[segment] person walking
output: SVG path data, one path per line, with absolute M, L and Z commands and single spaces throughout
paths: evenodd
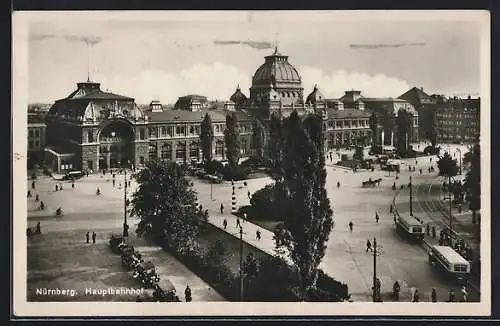
M 184 293 L 185 295 L 185 300 L 186 302 L 190 302 L 192 301 L 192 297 L 191 290 L 189 286 L 190 285 L 187 285 Z
M 413 296 L 412 302 L 419 302 L 419 293 L 418 289 L 415 289 L 415 293 L 414 291 Z
M 59 189 L 59 187 L 56 183 L 55 188 L 56 193 Z
M 249 199 L 250 201 L 251 197 L 251 194 L 249 190 L 247 193 L 248 200 Z
M 221 215 L 223 215 L 224 211 L 224 207 L 222 203 L 221 202 L 220 209 Z
M 96 194 L 98 197 L 101 193 L 100 189 L 98 188 L 97 187 Z
M 337 184 L 337 188 L 340 188 L 340 182 L 338 180 Z
M 32 181 L 31 187 L 33 188 L 31 189 L 35 189 L 35 181 Z
M 72 187 L 74 190 L 75 186 L 74 182 L 72 182 L 72 183 Z
M 63 187 L 61 183 L 59 187 L 62 192 L 63 188 Z
M 227 223 L 227 219 L 225 219 L 224 218 L 223 223 L 224 230 L 226 230 L 228 222 Z
M 236 219 L 236 227 L 240 227 L 241 228 L 240 220 L 238 216 Z
M 349 228 L 352 233 L 353 230 L 353 223 L 351 220 L 349 223 Z
M 379 216 L 378 212 L 376 212 L 375 217 L 376 223 L 379 223 Z
M 36 193 L 35 200 L 36 201 L 38 202 L 39 200 L 39 195 L 37 194 Z
M 94 231 L 92 234 L 92 241 L 95 245 L 96 241 L 96 234 Z
M 115 187 L 115 183 L 116 183 L 115 179 L 113 177 L 112 183 L 113 187 Z
M 448 302 L 455 302 L 455 297 L 454 290 L 452 289 L 450 289 L 449 293 L 449 297 Z
M 366 252 L 372 251 L 371 250 L 371 243 L 369 239 L 368 239 L 366 243 Z
M 36 226 L 35 233 L 40 234 L 41 234 L 41 226 L 40 222 L 37 222 Z
M 436 301 L 437 303 L 437 293 L 435 288 L 432 288 L 431 297 L 431 302 L 435 303 Z
M 260 241 L 261 239 L 261 234 L 259 229 L 257 229 L 256 234 L 256 239 Z
M 28 190 L 27 195 L 28 198 L 31 198 L 32 196 L 31 192 L 32 191 Z
M 462 302 L 467 302 L 467 296 L 468 294 L 465 286 L 464 284 L 461 288 L 462 300 Z
M 90 239 L 90 236 L 88 231 L 86 234 L 86 243 L 89 243 Z

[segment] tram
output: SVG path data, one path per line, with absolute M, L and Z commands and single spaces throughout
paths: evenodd
M 429 261 L 432 266 L 437 268 L 443 272 L 450 277 L 454 279 L 460 283 L 465 283 L 469 279 L 470 273 L 470 263 L 458 253 L 451 247 L 447 246 L 441 246 L 433 245 L 429 253 Z
M 401 216 L 397 214 L 395 220 L 397 230 L 405 236 L 412 240 L 421 241 L 423 240 L 425 234 L 423 221 L 419 218 L 414 216 L 409 215 L 405 216 Z

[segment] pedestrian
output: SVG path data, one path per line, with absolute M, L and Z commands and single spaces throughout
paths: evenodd
M 376 223 L 379 223 L 379 215 L 377 211 L 375 215 Z
M 63 187 L 61 183 L 59 187 L 62 192 L 63 188 Z
M 393 211 L 393 206 L 391 203 L 390 208 L 390 212 L 392 215 Z
M 112 181 L 113 187 L 115 187 L 115 182 L 116 182 L 114 178 Z
M 368 238 L 366 245 L 366 252 L 371 251 L 371 243 L 369 239 Z
M 72 182 L 72 183 L 72 187 L 74 190 L 75 186 L 74 182 Z
M 228 225 L 227 219 L 224 219 L 223 222 L 223 226 L 225 230 L 227 227 L 227 223 Z
M 412 302 L 419 302 L 419 294 L 418 289 L 415 289 L 415 293 L 414 291 Z
M 256 234 L 256 239 L 260 241 L 261 239 L 261 234 L 259 229 L 257 229 Z
M 87 169 L 86 173 L 86 177 L 89 177 L 89 171 Z
M 41 234 L 41 226 L 40 222 L 37 222 L 36 226 L 35 233 L 40 234 Z
M 220 209 L 221 215 L 223 215 L 224 211 L 224 207 L 222 203 L 221 202 Z
M 236 227 L 240 227 L 241 228 L 240 220 L 238 216 L 236 219 Z
M 185 300 L 186 302 L 190 302 L 192 301 L 191 290 L 189 286 L 190 285 L 187 285 L 185 291 Z
M 38 202 L 39 200 L 39 195 L 37 194 L 36 193 L 35 200 L 36 201 Z
M 337 184 L 337 188 L 340 188 L 340 182 L 338 180 Z
M 430 226 L 428 223 L 426 226 L 426 235 L 429 236 L 430 234 Z
M 201 203 L 199 207 L 199 212 L 201 213 L 203 209 L 203 207 Z
M 44 210 L 45 209 L 45 205 L 43 201 L 41 201 L 40 204 L 40 210 Z
M 243 224 L 247 219 L 247 213 L 244 213 L 243 216 Z
M 31 192 L 32 191 L 28 190 L 27 195 L 28 198 L 31 198 L 32 197 Z
M 32 181 L 31 187 L 33 188 L 31 189 L 35 189 L 35 181 Z
M 119 186 L 118 188 L 121 189 L 121 183 L 120 181 Z
M 455 297 L 454 290 L 452 289 L 450 289 L 449 293 L 449 297 L 448 302 L 453 302 L 455 301 Z
M 251 194 L 249 190 L 247 193 L 248 200 L 249 199 L 250 201 L 251 197 Z
M 86 243 L 89 243 L 90 239 L 90 236 L 88 231 L 86 234 Z
M 349 223 L 349 228 L 352 233 L 353 230 L 353 223 L 351 220 Z
M 420 170 L 420 175 L 422 175 L 422 169 L 420 167 L 419 172 Z
M 96 242 L 96 234 L 94 231 L 92 234 L 92 240 L 95 245 Z
M 96 192 L 96 196 L 97 194 L 99 196 L 101 193 L 99 188 L 97 188 Z
M 465 286 L 464 284 L 461 288 L 462 298 L 462 302 L 467 302 L 467 291 Z
M 59 187 L 56 183 L 55 188 L 56 193 L 59 189 Z
M 437 296 L 436 289 L 434 288 L 432 288 L 431 297 L 431 301 L 435 303 L 436 301 L 437 303 Z

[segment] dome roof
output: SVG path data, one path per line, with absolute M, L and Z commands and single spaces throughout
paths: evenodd
M 247 101 L 247 97 L 242 93 L 240 88 L 239 85 L 238 86 L 235 92 L 230 98 L 231 101 L 237 104 L 239 104 L 243 103 Z
M 318 102 L 325 101 L 325 99 L 323 95 L 319 90 L 317 87 L 317 85 L 315 85 L 313 90 L 308 96 L 306 102 L 306 104 L 314 104 Z
M 253 77 L 253 84 L 266 84 L 278 82 L 288 82 L 301 83 L 301 78 L 298 72 L 288 61 L 288 56 L 281 55 L 277 50 L 271 55 L 265 57 L 265 63 L 258 68 L 255 73 Z

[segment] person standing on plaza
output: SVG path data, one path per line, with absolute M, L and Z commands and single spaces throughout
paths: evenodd
M 432 288 L 431 296 L 431 300 L 433 303 L 437 302 L 437 296 L 436 289 L 434 288 Z
M 221 202 L 220 209 L 221 215 L 223 215 L 224 211 L 224 207 L 222 203 Z
M 248 200 L 249 199 L 250 201 L 251 197 L 251 194 L 249 190 L 247 193 Z
M 462 302 L 467 302 L 467 296 L 468 294 L 465 286 L 464 284 L 461 288 L 462 298 Z
M 185 291 L 185 301 L 187 302 L 191 302 L 192 300 L 191 290 L 189 286 L 190 285 L 187 285 Z
M 37 222 L 36 226 L 35 233 L 40 234 L 41 234 L 41 226 L 40 222 Z
M 72 182 L 72 183 L 72 187 L 74 190 L 75 186 L 74 182 Z
M 225 219 L 224 218 L 223 223 L 224 231 L 227 227 L 227 223 L 228 225 L 227 219 Z
M 337 188 L 340 188 L 340 182 L 338 180 L 337 184 Z
M 414 293 L 413 294 L 412 302 L 419 302 L 419 293 L 418 289 L 415 289 Z
M 36 201 L 38 202 L 39 200 L 39 195 L 37 194 L 36 193 L 35 200 Z
M 28 190 L 27 195 L 28 198 L 31 198 L 32 196 L 31 192 L 32 191 Z
M 378 212 L 376 212 L 375 217 L 376 223 L 379 223 L 379 216 Z
M 90 239 L 90 236 L 88 231 L 86 234 L 86 243 L 89 243 Z
M 240 220 L 238 216 L 236 219 L 236 227 L 240 227 L 241 228 Z
M 260 241 L 261 239 L 261 234 L 259 229 L 257 229 L 256 234 L 256 239 Z
M 61 183 L 59 187 L 62 192 L 63 188 L 63 187 Z
M 115 187 L 116 180 L 115 182 L 115 180 L 114 177 L 112 181 L 113 187 Z
M 371 243 L 369 239 L 368 238 L 366 245 L 366 252 L 372 251 L 371 250 Z
M 35 189 L 35 181 L 33 180 L 31 185 L 32 189 Z
M 449 297 L 448 302 L 453 302 L 455 301 L 455 297 L 454 290 L 452 289 L 450 289 L 449 293 Z
M 99 196 L 101 193 L 99 188 L 97 188 L 96 192 L 96 196 L 97 194 Z
M 56 193 L 59 189 L 59 187 L 56 183 L 55 188 Z
M 96 242 L 96 234 L 94 231 L 92 234 L 92 240 L 95 245 Z
M 351 220 L 349 223 L 349 228 L 352 233 L 353 230 L 353 223 Z

